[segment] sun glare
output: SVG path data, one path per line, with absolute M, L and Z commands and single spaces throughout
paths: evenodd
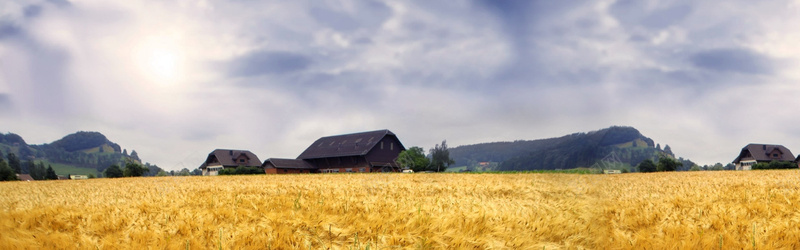
M 182 81 L 183 77 L 185 64 L 184 59 L 185 55 L 177 39 L 173 37 L 151 37 L 142 41 L 136 50 L 136 63 L 143 79 L 155 85 L 162 86 L 169 86 L 174 85 Z

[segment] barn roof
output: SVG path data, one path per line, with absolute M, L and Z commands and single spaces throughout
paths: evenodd
M 772 159 L 769 154 L 776 149 L 782 153 L 780 161 L 794 161 L 795 157 L 790 150 L 782 145 L 758 144 L 753 144 L 751 143 L 744 147 L 740 153 L 733 162 L 737 163 L 746 158 L 752 157 L 754 160 L 762 162 L 767 161 L 771 161 Z
M 220 149 L 216 149 L 209 154 L 206 160 L 200 167 L 201 169 L 207 167 L 212 158 L 216 158 L 219 163 L 224 166 L 239 166 L 239 163 L 235 162 L 235 159 L 243 155 L 249 159 L 249 163 L 245 166 L 253 167 L 252 166 L 258 167 L 261 163 L 260 159 L 253 153 L 247 150 Z
M 22 181 L 31 181 L 35 180 L 30 176 L 32 175 L 26 174 L 16 174 L 17 178 Z
M 262 164 L 263 168 L 267 166 L 267 163 L 271 163 L 275 168 L 290 169 L 317 169 L 305 161 L 304 160 L 296 159 L 274 158 L 269 158 Z
M 350 156 L 361 156 L 365 155 L 381 141 L 384 137 L 389 136 L 394 137 L 397 141 L 401 150 L 404 148 L 397 138 L 395 134 L 388 130 L 380 130 L 331 136 L 323 137 L 317 140 L 298 156 L 298 159 L 311 159 L 331 157 Z

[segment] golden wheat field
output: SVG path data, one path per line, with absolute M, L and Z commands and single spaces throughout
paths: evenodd
M 731 249 L 800 249 L 800 171 L 784 171 L 639 173 L 616 175 L 539 174 L 354 174 L 132 178 L 0 183 L 0 249 L 49 248 L 84 249 L 354 249 Z

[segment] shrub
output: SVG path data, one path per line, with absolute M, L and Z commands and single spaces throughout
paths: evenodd
M 219 171 L 219 175 L 248 175 L 261 174 L 265 174 L 264 170 L 262 168 L 258 167 L 253 167 L 239 166 L 241 167 L 223 169 Z
M 751 168 L 755 170 L 758 169 L 787 169 L 798 168 L 798 167 L 795 163 L 788 161 L 776 161 L 774 160 L 768 163 L 763 162 L 754 164 Z

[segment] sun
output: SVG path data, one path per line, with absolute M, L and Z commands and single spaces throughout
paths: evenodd
M 183 81 L 185 68 L 185 53 L 178 39 L 172 36 L 155 36 L 148 37 L 138 44 L 135 50 L 135 62 L 138 72 L 143 79 L 148 82 L 158 86 L 170 86 L 175 85 Z

